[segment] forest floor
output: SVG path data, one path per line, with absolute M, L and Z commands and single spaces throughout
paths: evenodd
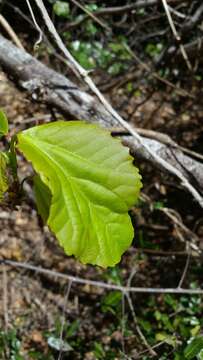
M 122 294 L 116 291 L 109 291 L 89 285 L 79 285 L 72 282 L 68 301 L 66 298 L 68 283 L 56 277 L 3 265 L 0 276 L 1 290 L 0 312 L 1 318 L 0 349 L 5 359 L 21 359 L 58 359 L 61 328 L 64 320 L 63 343 L 63 359 L 104 359 L 139 358 L 148 359 L 149 353 L 148 347 L 144 344 L 139 332 L 143 333 L 150 345 L 161 344 L 156 349 L 157 359 L 174 358 L 174 352 L 184 344 L 190 335 L 200 332 L 202 308 L 201 295 L 185 296 L 164 294 L 154 295 L 140 294 L 131 296 L 133 311 L 126 298 L 122 299 Z M 21 206 L 12 211 L 3 210 L 0 214 L 0 258 L 29 263 L 48 269 L 92 280 L 106 281 L 118 285 L 128 285 L 130 280 L 131 286 L 157 287 L 177 287 L 182 276 L 188 257 L 186 241 L 190 241 L 190 236 L 177 226 L 161 210 L 166 207 L 175 209 L 175 216 L 198 235 L 201 247 L 203 240 L 203 223 L 200 210 L 185 192 L 163 174 L 160 178 L 159 172 L 148 165 L 140 163 L 144 186 L 143 193 L 145 197 L 131 213 L 135 227 L 135 236 L 134 245 L 124 255 L 121 263 L 114 268 L 105 270 L 81 264 L 73 258 L 66 256 L 47 228 L 42 226 L 35 209 L 25 200 Z M 40 121 L 50 114 L 43 106 L 35 105 L 6 78 L 5 74 L 0 73 L 0 106 L 6 111 L 10 124 L 11 134 Z M 197 143 L 198 136 L 202 130 L 201 125 L 193 128 L 194 122 L 190 117 L 175 118 L 174 123 L 168 121 L 167 116 L 175 111 L 166 101 L 153 123 L 153 128 L 172 135 L 176 135 L 183 145 L 189 140 L 191 144 Z M 189 261 L 189 268 L 184 278 L 184 288 L 201 287 L 201 260 L 193 253 Z M 157 93 L 154 100 L 152 100 L 136 113 L 136 125 L 147 124 L 149 113 L 154 111 Z M 21 173 L 27 173 L 26 165 L 21 158 Z M 121 93 L 116 101 L 125 101 L 126 95 Z M 184 127 L 184 134 L 180 140 L 179 127 Z M 124 112 L 130 112 L 132 105 L 128 105 Z M 199 118 L 203 114 L 199 111 Z
M 201 295 L 150 294 L 140 294 L 134 293 L 128 296 L 119 291 L 108 290 L 89 284 L 80 284 L 62 279 L 56 276 L 23 268 L 0 264 L 0 360 L 33 360 L 76 359 L 93 360 L 139 359 L 180 360 L 185 359 L 184 350 L 191 339 L 203 333 L 203 303 Z M 203 257 L 190 249 L 189 243 L 194 240 L 199 249 L 203 250 L 203 218 L 201 209 L 187 192 L 171 177 L 154 168 L 149 164 L 140 160 L 136 162 L 143 177 L 143 187 L 140 201 L 130 212 L 135 230 L 135 236 L 131 248 L 123 255 L 121 263 L 114 268 L 104 269 L 79 263 L 75 258 L 66 256 L 54 237 L 38 216 L 32 200 L 32 194 L 13 210 L 0 209 L 0 258 L 23 263 L 82 278 L 105 282 L 116 285 L 155 288 L 176 288 L 180 285 L 185 288 L 191 289 L 202 288 L 202 267 Z M 168 134 L 178 144 L 203 155 L 203 113 L 198 80 L 191 85 L 188 81 L 187 90 L 194 97 L 173 95 L 175 90 L 158 82 L 152 92 L 152 83 L 143 80 L 137 87 L 136 77 L 130 83 L 121 77 L 113 81 L 99 73 L 94 72 L 93 77 L 98 85 L 118 111 L 135 126 Z M 4 73 L 0 71 L 0 106 L 8 116 L 11 135 L 24 129 L 51 119 L 54 113 L 41 104 L 32 103 L 26 94 L 17 89 L 14 84 Z M 30 173 L 30 167 L 19 154 L 19 172 L 22 179 Z M 38 56 L 50 65 L 51 60 L 43 52 Z M 55 61 L 53 66 L 60 70 L 64 68 Z

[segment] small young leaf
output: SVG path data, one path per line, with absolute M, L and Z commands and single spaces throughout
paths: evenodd
M 6 116 L 4 112 L 0 109 L 0 137 L 7 134 L 8 132 L 8 121 Z
M 0 202 L 2 199 L 4 194 L 8 189 L 8 181 L 6 173 L 7 164 L 8 160 L 5 153 L 0 152 Z
M 185 358 L 188 360 L 190 360 L 194 358 L 200 353 L 203 348 L 203 336 L 198 336 L 200 337 L 195 337 L 187 346 L 184 351 Z
M 67 2 L 63 1 L 56 1 L 56 2 L 53 7 L 54 12 L 57 16 L 67 18 L 70 12 L 69 4 Z
M 122 146 L 119 140 L 112 138 L 109 133 L 95 125 L 91 125 L 84 122 L 68 122 L 61 121 L 39 126 L 21 132 L 18 136 L 18 147 L 32 164 L 41 179 L 50 190 L 52 195 L 50 210 L 47 222 L 68 255 L 75 255 L 84 263 L 96 264 L 104 267 L 113 266 L 120 261 L 121 255 L 131 244 L 134 232 L 128 212 L 129 208 L 134 205 L 138 197 L 141 186 L 140 176 L 137 169 L 133 165 L 127 148 Z

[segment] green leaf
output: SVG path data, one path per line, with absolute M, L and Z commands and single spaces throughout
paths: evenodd
M 157 333 L 155 337 L 157 341 L 161 342 L 163 341 L 169 345 L 170 345 L 175 348 L 177 344 L 176 337 L 166 333 Z
M 8 160 L 6 154 L 2 152 L 0 152 L 0 201 L 2 200 L 4 193 L 8 190 L 9 184 L 8 186 L 7 170 L 7 166 Z
M 8 132 L 8 121 L 6 116 L 4 112 L 0 109 L 0 137 L 7 134 Z
M 195 358 L 201 351 L 203 348 L 203 336 L 199 336 L 199 337 L 194 338 L 187 346 L 184 351 L 185 358 L 188 360 Z
M 200 352 L 199 354 L 198 352 L 197 359 L 199 360 L 203 360 L 203 348 Z
M 54 12 L 57 16 L 67 18 L 70 12 L 69 4 L 67 2 L 61 1 L 56 1 L 56 2 L 53 7 Z
M 114 314 L 117 309 L 118 312 L 118 308 L 122 301 L 122 293 L 119 291 L 110 291 L 102 300 L 101 307 L 103 312 L 107 312 L 109 311 L 113 313 Z
M 80 320 L 77 319 L 75 320 L 69 325 L 68 325 L 66 333 L 66 335 L 68 338 L 72 337 L 76 335 L 78 330 L 79 330 L 80 326 Z
M 51 193 L 49 189 L 42 181 L 40 177 L 41 176 L 35 175 L 33 179 L 34 183 L 34 190 L 35 198 L 37 206 L 38 212 L 42 218 L 44 222 L 48 222 L 47 221 L 49 215 L 49 211 L 51 203 Z
M 105 357 L 105 350 L 103 348 L 102 344 L 98 342 L 95 341 L 94 344 L 94 354 L 96 358 L 96 359 L 100 360 L 98 359 L 104 359 Z
M 131 244 L 134 232 L 128 212 L 129 208 L 134 205 L 138 197 L 141 186 L 140 176 L 137 169 L 133 165 L 127 148 L 122 146 L 119 140 L 111 137 L 109 132 L 98 127 L 84 122 L 66 122 L 60 121 L 54 123 L 38 126 L 22 132 L 18 136 L 18 146 L 28 160 L 32 162 L 34 168 L 51 192 L 52 196 L 49 216 L 47 222 L 68 255 L 74 255 L 79 258 L 81 262 L 95 264 L 105 267 L 114 265 L 119 262 L 122 254 Z

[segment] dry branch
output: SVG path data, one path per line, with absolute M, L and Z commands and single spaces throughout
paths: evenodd
M 0 35 L 0 64 L 8 75 L 13 78 L 18 85 L 29 93 L 33 100 L 41 102 L 56 108 L 68 118 L 75 119 L 86 119 L 91 122 L 98 123 L 102 126 L 111 128 L 121 126 L 117 120 L 104 106 L 100 101 L 86 92 L 79 89 L 77 85 L 62 75 L 44 65 L 29 54 L 13 45 L 12 43 Z M 140 136 L 141 142 L 129 135 L 124 135 L 123 140 L 131 149 L 136 156 L 150 161 L 153 165 L 171 173 L 163 164 L 167 162 L 176 171 L 180 173 L 182 177 L 189 182 L 195 180 L 196 189 L 203 189 L 203 164 L 183 154 L 183 152 L 174 146 L 170 146 L 149 138 Z M 155 157 L 150 154 L 147 150 L 149 147 L 153 153 L 163 160 L 163 163 L 157 162 Z M 201 203 L 202 199 L 199 193 L 199 203 Z
M 74 276 L 48 269 L 26 263 L 3 259 L 0 261 L 0 265 L 7 265 L 11 267 L 24 269 L 26 270 L 48 275 L 49 276 L 63 279 L 67 281 L 74 282 L 80 284 L 93 286 L 110 290 L 115 290 L 120 291 L 125 294 L 130 293 L 138 293 L 159 294 L 165 293 L 178 294 L 190 294 L 188 295 L 197 294 L 203 294 L 203 289 L 195 289 L 173 288 L 155 288 L 135 287 L 121 286 L 108 283 L 99 281 L 91 280 L 75 276 Z

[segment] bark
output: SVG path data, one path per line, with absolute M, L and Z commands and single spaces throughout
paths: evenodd
M 45 104 L 56 108 L 65 115 L 67 119 L 85 119 L 94 123 L 98 123 L 104 127 L 121 127 L 118 122 L 104 107 L 96 98 L 86 92 L 81 90 L 78 86 L 67 78 L 43 64 L 26 52 L 16 47 L 9 41 L 0 35 L 0 64 L 4 70 L 15 82 L 19 86 L 31 96 L 32 100 L 45 103 Z M 201 192 L 203 192 L 203 164 L 193 159 L 186 155 L 180 150 L 173 146 L 172 147 L 150 138 L 142 137 L 142 141 L 153 149 L 153 152 L 157 154 L 181 171 L 184 176 Z M 141 144 L 138 144 L 137 140 L 130 136 L 124 135 L 123 141 L 131 150 L 135 156 L 151 162 L 156 167 L 160 167 L 144 148 Z M 167 171 L 163 167 L 162 170 Z

